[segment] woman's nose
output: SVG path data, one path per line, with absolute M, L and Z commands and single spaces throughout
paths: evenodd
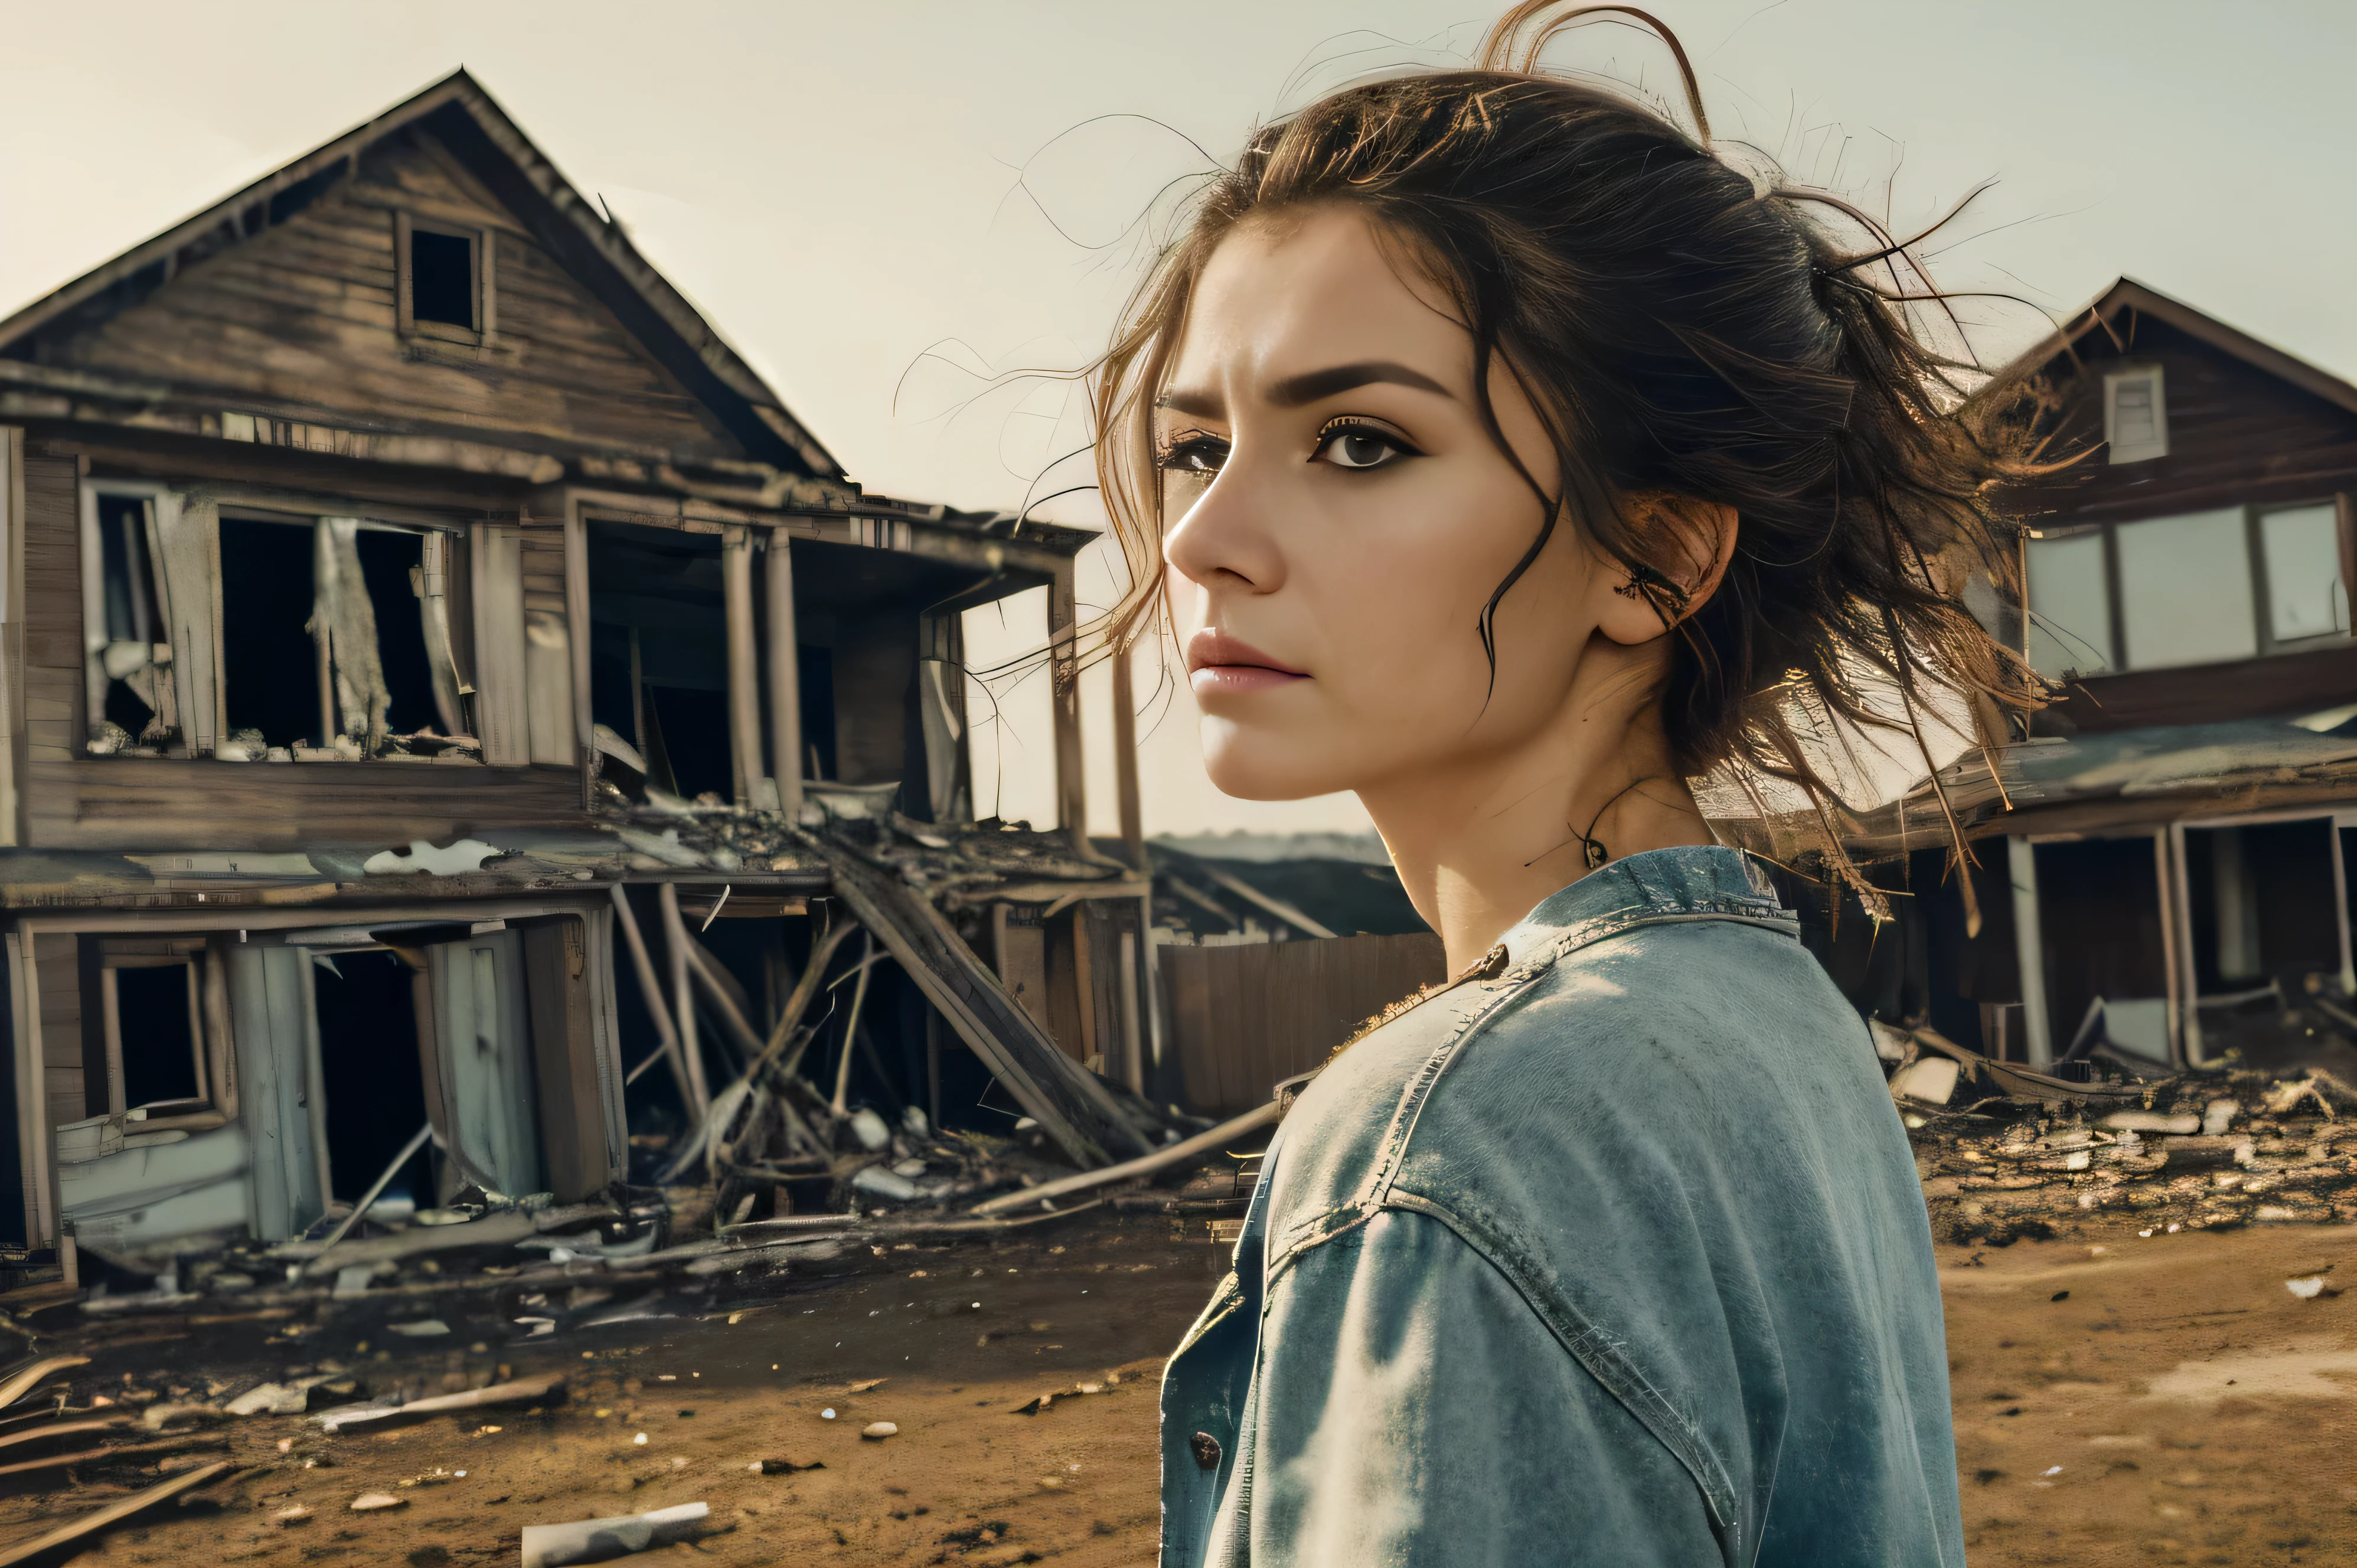
M 1285 577 L 1284 559 L 1270 522 L 1270 499 L 1264 476 L 1258 482 L 1251 467 L 1232 459 L 1165 535 L 1165 555 L 1169 564 L 1189 580 L 1205 588 L 1237 588 L 1261 593 L 1275 592 Z

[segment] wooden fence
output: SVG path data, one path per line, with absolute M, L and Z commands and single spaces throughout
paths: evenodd
M 1420 987 L 1446 977 L 1441 939 L 1429 932 L 1201 947 L 1168 946 L 1158 948 L 1158 979 L 1170 1026 L 1165 1051 L 1175 1051 L 1183 1094 L 1194 1109 L 1206 1113 L 1239 1113 L 1266 1101 L 1275 1082 L 1321 1065 L 1362 1022 Z

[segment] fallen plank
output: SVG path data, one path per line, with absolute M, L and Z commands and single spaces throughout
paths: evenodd
M 417 1400 L 400 1406 L 326 1412 L 313 1418 L 329 1433 L 404 1417 L 530 1402 L 544 1397 L 565 1386 L 562 1376 L 546 1376 L 491 1385 L 479 1390 Z
M 14 1404 L 52 1373 L 89 1363 L 89 1357 L 67 1355 L 46 1358 L 0 1381 L 0 1409 Z
M 36 1427 L 0 1437 L 0 1452 L 19 1444 L 69 1434 L 109 1430 L 125 1423 L 125 1417 L 113 1417 L 63 1423 L 43 1427 Z
M 57 1547 L 79 1541 L 155 1505 L 199 1487 L 232 1467 L 231 1460 L 211 1462 L 110 1505 L 35 1538 L 0 1551 L 0 1568 L 9 1568 Z
M 1059 1196 L 1147 1176 L 1215 1149 L 1229 1141 L 1275 1122 L 1283 1113 L 1284 1103 L 1274 1100 L 1218 1126 L 1146 1155 L 1100 1170 L 1087 1171 L 988 1199 L 968 1211 L 976 1218 L 996 1214 Z
M 111 1457 L 117 1451 L 104 1446 L 98 1448 L 17 1462 L 0 1466 L 0 1477 L 4 1477 L 94 1462 Z
M 527 1525 L 522 1530 L 521 1552 L 522 1568 L 562 1568 L 568 1564 L 601 1562 L 650 1550 L 654 1546 L 686 1541 L 711 1530 L 708 1504 L 699 1501 L 643 1513 L 548 1525 Z
M 531 1235 L 578 1225 L 588 1219 L 618 1218 L 610 1204 L 585 1204 L 531 1212 L 513 1208 L 498 1210 L 462 1223 L 436 1226 L 415 1226 L 396 1234 L 337 1243 L 332 1252 L 333 1267 L 391 1261 L 467 1247 L 507 1245 Z M 295 1240 L 269 1250 L 273 1259 L 310 1261 L 307 1273 L 326 1273 L 330 1250 L 322 1242 Z
M 1117 1157 L 1146 1154 L 1152 1148 L 1102 1082 L 1062 1050 L 1013 999 L 933 906 L 896 880 L 837 846 L 820 844 L 833 872 L 834 886 L 860 922 L 878 939 L 926 996 L 1067 1155 L 1084 1167 L 1103 1166 Z

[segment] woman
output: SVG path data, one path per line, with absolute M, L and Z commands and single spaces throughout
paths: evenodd
M 1687 782 L 1716 768 L 1824 789 L 1794 733 L 1796 713 L 1891 723 L 1860 695 L 1860 671 L 1879 670 L 1910 717 L 1929 693 L 2034 701 L 2029 677 L 1950 597 L 1959 561 L 2005 574 L 2009 535 L 1981 498 L 2021 463 L 2007 440 L 1960 423 L 1951 366 L 1910 333 L 1895 250 L 1836 246 L 1807 208 L 1720 161 L 1706 137 L 1612 94 L 1534 72 L 1537 47 L 1572 15 L 1529 3 L 1501 20 L 1474 70 L 1354 86 L 1255 134 L 1138 297 L 1097 379 L 1102 479 L 1139 584 L 1115 629 L 1132 635 L 1165 592 L 1182 638 L 1214 782 L 1245 799 L 1357 791 L 1458 978 L 1351 1043 L 1308 1087 L 1279 1129 L 1230 1275 L 1167 1370 L 1163 1563 L 1960 1563 L 1963 1558 L 1940 1302 L 1917 1174 L 1864 1027 L 1796 940 L 1796 924 L 1745 855 L 1716 844 Z

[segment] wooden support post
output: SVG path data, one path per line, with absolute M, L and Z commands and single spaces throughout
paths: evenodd
M 1114 746 L 1120 828 L 1125 857 L 1135 869 L 1149 870 L 1143 841 L 1133 670 L 1134 647 L 1121 649 L 1114 654 L 1112 663 Z
M 621 884 L 611 885 L 609 888 L 618 924 L 630 954 L 643 1001 L 654 1023 L 683 1106 L 700 1121 L 705 1110 L 697 1102 L 683 1052 L 647 948 Z
M 790 535 L 783 529 L 773 529 L 769 535 L 766 578 L 769 648 L 770 774 L 777 785 L 780 808 L 791 821 L 798 816 L 803 800 L 803 751 L 799 698 L 799 660 Z
M 27 843 L 27 826 L 25 814 L 27 665 L 24 646 L 25 506 L 23 475 L 23 430 L 0 428 L 0 846 L 17 847 Z M 192 732 L 193 725 L 184 727 L 183 736 Z
M 659 898 L 671 973 L 673 1017 L 693 1100 L 700 1120 L 710 1105 L 710 1095 L 702 1060 L 694 1015 L 691 970 L 687 950 L 687 937 L 674 883 L 665 882 L 660 885 Z
M 2205 1057 L 2199 1005 L 2199 980 L 2192 938 L 2190 886 L 2184 824 L 2176 821 L 2167 829 L 2167 848 L 2175 908 L 2183 913 L 2183 939 L 2171 959 L 2181 965 L 2179 973 L 2179 992 L 2183 1000 L 2177 1039 L 2182 1064 L 2199 1064 Z
M 1049 615 L 1054 753 L 1059 823 L 1082 855 L 1089 854 L 1083 754 L 1080 722 L 1076 588 L 1072 563 L 1060 562 L 1049 586 Z
M 729 525 L 723 534 L 724 597 L 727 661 L 729 732 L 734 777 L 734 800 L 740 806 L 766 805 L 758 781 L 763 777 L 759 671 L 756 650 L 750 532 L 745 525 Z
M 2028 1067 L 2044 1072 L 2052 1063 L 2051 1037 L 2043 971 L 2043 949 L 2034 846 L 2027 837 L 2014 835 L 2007 838 L 2009 877 L 2013 898 L 2017 948 L 2024 1017 Z
M 592 632 L 586 530 L 577 498 L 567 492 L 563 504 L 563 532 L 565 609 L 572 677 L 572 701 L 584 806 L 592 800 L 591 788 L 597 763 L 595 752 L 592 681 Z M 488 306 L 490 292 L 486 287 L 483 296 Z
M 2176 899 L 2169 834 L 2164 828 L 2153 833 L 2154 858 L 2164 970 L 2167 1015 L 2165 1034 L 2169 1058 L 2181 1068 L 2185 1060 L 2182 1024 L 2186 1004 L 2180 985 L 2181 970 L 2179 959 L 2180 945 L 2190 943 L 2189 912 Z

